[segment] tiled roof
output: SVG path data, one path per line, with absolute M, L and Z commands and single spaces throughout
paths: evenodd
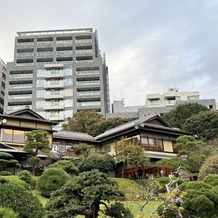
M 134 120 L 116 127 L 108 130 L 101 134 L 95 137 L 96 141 L 97 140 L 103 137 L 108 136 L 112 134 L 117 133 L 124 130 L 134 127 L 137 125 L 139 125 L 143 123 L 144 123 L 152 118 L 156 117 L 157 116 L 159 115 L 152 115 L 154 114 L 150 115 L 143 117 L 144 118 Z
M 53 138 L 58 138 L 69 139 L 76 140 L 87 141 L 94 142 L 96 141 L 94 137 L 91 136 L 86 133 L 77 132 L 69 131 L 60 131 L 53 133 Z

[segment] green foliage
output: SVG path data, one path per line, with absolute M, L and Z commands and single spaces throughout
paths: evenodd
M 30 152 L 35 156 L 37 155 L 39 151 L 43 151 L 50 150 L 49 142 L 48 137 L 48 132 L 44 130 L 33 130 L 31 131 L 26 133 L 26 136 L 27 138 L 25 142 L 24 149 L 25 151 L 29 151 Z
M 191 117 L 193 115 L 197 114 L 202 111 L 206 111 L 210 110 L 206 107 L 197 103 L 188 103 L 184 104 L 181 104 L 177 106 L 177 107 L 173 109 L 169 112 L 164 114 L 163 117 L 164 121 L 165 120 L 174 127 L 176 127 L 182 129 L 183 129 L 183 125 L 187 119 Z
M 209 185 L 212 186 L 218 186 L 218 174 L 211 174 L 207 175 L 205 178 L 204 176 L 203 182 L 204 182 Z
M 166 187 L 166 183 L 167 185 L 170 181 L 170 178 L 168 177 L 159 177 L 161 178 L 157 178 L 156 180 L 160 185 L 159 193 L 166 193 L 167 192 Z M 179 180 L 178 183 L 179 185 L 183 183 L 183 181 Z M 175 181 L 177 179 L 175 176 Z M 174 180 L 173 177 L 172 179 Z
M 92 124 L 89 128 L 87 133 L 95 137 L 95 136 L 100 135 L 100 134 L 105 132 L 105 131 L 113 128 L 128 122 L 131 120 L 127 118 L 110 118 L 106 120 L 101 120 L 100 122 L 96 122 Z
M 5 152 L 0 152 L 0 171 L 4 170 L 5 168 L 16 167 L 20 167 L 20 165 L 17 160 L 14 159 L 13 155 L 10 154 Z
M 159 161 L 157 161 L 157 165 L 160 166 L 164 166 L 172 170 L 176 170 L 180 165 L 184 166 L 185 165 L 187 167 L 185 164 L 184 160 L 182 160 L 182 159 L 178 157 L 173 157 L 175 158 L 166 159 L 162 159 Z
M 83 111 L 79 112 L 75 112 L 72 117 L 69 117 L 67 123 L 62 125 L 63 130 L 88 133 L 88 131 L 91 125 L 93 124 L 101 121 L 104 120 L 103 115 L 100 114 L 94 111 Z
M 44 213 L 43 207 L 42 206 L 39 201 L 36 197 L 32 195 L 33 194 L 22 187 L 21 186 L 8 183 L 7 183 L 5 184 L 0 185 L 0 206 L 13 209 L 15 212 L 19 214 L 18 218 L 27 218 L 31 217 L 32 218 L 42 218 Z
M 116 165 L 116 161 L 115 160 L 111 155 L 103 153 L 94 153 L 87 157 L 87 158 L 80 170 L 83 171 L 89 171 L 93 169 L 97 169 L 102 172 L 105 173 L 107 173 L 112 170 L 115 169 Z
M 192 217 L 193 213 L 196 217 L 204 218 L 209 217 L 217 218 L 218 210 L 218 193 L 214 192 L 213 189 L 205 188 L 207 186 L 202 185 L 203 182 L 189 182 L 192 183 L 198 183 L 201 185 L 196 185 L 196 184 L 189 186 L 189 184 L 187 184 L 185 188 L 186 194 L 184 198 L 183 199 L 183 204 L 184 212 L 183 210 L 184 217 Z
M 188 119 L 186 121 L 183 126 L 183 130 L 190 132 L 190 133 L 198 135 L 198 137 L 200 137 L 207 140 L 211 140 L 217 137 L 218 135 L 218 111 L 204 111 L 194 115 Z
M 42 162 L 40 158 L 36 156 L 33 156 L 27 159 L 27 163 L 32 167 L 32 174 L 35 175 L 35 171 L 36 167 L 40 166 L 41 162 Z
M 119 202 L 114 202 L 116 203 L 112 203 L 107 209 L 106 207 L 105 214 L 105 215 L 110 217 L 113 218 L 134 218 L 133 215 L 128 208 L 123 205 L 123 204 Z
M 0 177 L 0 185 L 5 183 L 9 183 L 9 180 L 6 179 L 2 177 Z
M 21 186 L 25 188 L 25 189 L 29 189 L 29 185 L 24 181 L 19 179 L 18 176 L 3 176 L 5 177 L 0 177 L 1 178 L 5 179 L 9 181 L 9 183 L 14 184 L 20 185 Z
M 198 175 L 198 179 L 201 180 L 206 176 L 210 174 L 218 174 L 218 154 L 216 155 L 215 155 L 208 157 L 204 163 L 203 163 L 201 167 Z
M 137 144 L 132 143 L 132 142 L 127 140 L 124 138 L 123 137 L 120 141 L 116 142 L 115 147 L 114 145 L 115 151 L 115 157 L 118 163 L 123 163 L 122 176 L 123 178 L 125 174 L 125 170 L 128 165 L 136 165 L 140 166 L 150 161 L 144 156 L 144 151 L 142 147 Z
M 30 172 L 26 170 L 21 170 L 23 171 L 20 171 L 18 175 L 19 179 L 20 179 L 24 181 L 29 184 L 30 184 L 31 180 L 31 173 Z
M 0 171 L 0 176 L 9 176 L 13 175 L 11 171 Z
M 83 172 L 77 176 L 72 178 L 72 180 L 67 183 L 62 187 L 53 193 L 48 203 L 46 208 L 48 212 L 48 218 L 58 218 L 63 217 L 67 218 L 76 217 L 76 215 L 83 215 L 86 217 L 90 217 L 94 218 L 98 217 L 98 215 L 100 208 L 100 204 L 105 205 L 110 201 L 117 200 L 123 195 L 118 189 L 116 183 L 108 178 L 106 174 L 102 173 L 97 170 L 93 170 L 91 171 Z
M 38 180 L 37 189 L 41 192 L 42 196 L 49 197 L 50 197 L 51 193 L 56 190 L 60 188 L 71 178 L 69 174 L 66 173 L 63 169 L 59 168 L 50 168 L 46 170 L 45 170 Z
M 49 165 L 49 168 L 60 168 L 67 172 L 68 174 L 73 175 L 78 175 L 79 171 L 77 167 L 75 165 L 71 160 L 59 160 L 61 161 L 57 161 L 56 163 Z
M 190 181 L 192 182 L 188 182 L 184 188 L 184 191 L 187 191 L 189 189 L 194 189 L 198 190 L 203 189 L 212 189 L 212 187 L 204 182 L 200 181 Z
M 15 213 L 12 209 L 3 207 L 0 207 L 0 217 L 3 218 L 18 218 L 18 213 Z

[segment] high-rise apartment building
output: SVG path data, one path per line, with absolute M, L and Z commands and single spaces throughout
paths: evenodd
M 85 110 L 94 110 L 104 115 L 109 111 L 110 104 L 109 99 L 108 69 L 105 62 L 105 57 L 102 57 L 99 48 L 97 34 L 91 27 L 86 29 L 69 29 L 63 30 L 18 32 L 15 41 L 14 62 L 8 63 L 7 76 L 8 77 L 6 90 L 7 96 L 5 107 L 5 111 L 15 110 L 27 105 L 35 111 L 47 119 L 59 122 L 59 127 L 69 117 L 75 112 Z
M 0 76 L 1 80 L 0 87 L 0 114 L 3 114 L 4 105 L 5 91 L 6 74 L 6 69 L 7 69 L 6 65 L 2 59 L 0 57 Z

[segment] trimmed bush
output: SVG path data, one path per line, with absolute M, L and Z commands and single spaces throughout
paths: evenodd
M 30 184 L 31 180 L 31 173 L 30 172 L 26 170 L 21 170 L 23 171 L 20 171 L 18 175 L 19 179 L 20 179 L 24 181 L 29 184 Z
M 25 189 L 29 189 L 29 185 L 25 182 L 21 180 L 16 176 L 5 176 L 3 177 L 4 176 L 0 177 L 0 180 L 2 178 L 7 180 L 10 182 L 8 183 L 20 185 L 21 186 L 25 188 Z
M 38 180 L 37 188 L 41 193 L 42 195 L 46 197 L 50 197 L 51 193 L 56 190 L 62 187 L 66 182 L 70 180 L 71 176 L 64 171 L 63 169 L 57 168 L 51 168 L 46 170 L 45 170 Z
M 9 183 L 9 181 L 7 179 L 3 178 L 0 177 L 0 184 Z
M 188 182 L 185 187 L 184 189 L 185 191 L 189 189 L 194 189 L 196 190 L 204 189 L 208 190 L 206 189 L 211 189 L 213 188 L 209 185 L 201 181 L 191 181 L 193 182 Z
M 67 172 L 68 174 L 73 175 L 77 175 L 79 174 L 79 170 L 78 169 L 72 161 L 68 160 L 61 160 L 53 164 L 49 165 L 48 169 L 49 168 L 60 168 Z
M 17 218 L 18 217 L 18 213 L 15 213 L 12 209 L 8 208 L 0 207 L 0 217 L 3 218 Z
M 0 176 L 9 176 L 13 175 L 12 172 L 8 171 L 0 171 Z
M 13 184 L 7 183 L 5 184 L 0 185 L 0 206 L 13 209 L 15 212 L 19 214 L 18 217 L 21 218 L 42 218 L 44 213 L 43 207 L 42 206 L 37 197 L 33 196 L 33 194 L 21 186 Z
M 204 176 L 203 182 L 207 183 L 209 185 L 214 186 L 218 186 L 218 174 L 211 174 L 209 175 L 205 177 Z

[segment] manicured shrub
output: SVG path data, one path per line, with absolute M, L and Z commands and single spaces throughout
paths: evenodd
M 15 213 L 12 209 L 8 208 L 0 207 L 0 217 L 3 218 L 18 218 L 18 213 Z
M 12 172 L 8 171 L 0 171 L 0 176 L 9 176 L 13 175 Z
M 30 172 L 26 170 L 21 170 L 23 171 L 20 171 L 18 175 L 19 179 L 20 179 L 24 181 L 29 184 L 30 184 L 31 180 L 31 173 Z
M 31 189 L 35 189 L 37 185 L 38 179 L 37 178 L 32 176 L 31 179 L 30 183 Z
M 183 199 L 183 203 L 182 205 L 184 209 L 183 213 L 184 217 L 192 217 L 193 213 L 195 216 L 193 217 L 205 218 L 210 217 L 217 218 L 218 212 L 218 193 L 214 192 L 213 189 L 197 188 L 195 189 L 188 189 L 187 188 L 185 197 Z
M 49 165 L 48 169 L 49 168 L 60 168 L 67 172 L 68 174 L 73 175 L 77 175 L 79 174 L 79 170 L 78 169 L 72 161 L 68 160 L 61 160 L 53 164 Z
M 204 176 L 203 182 L 207 183 L 209 185 L 214 186 L 218 186 L 218 174 L 211 174 L 209 175 L 205 177 Z
M 68 181 L 70 180 L 71 176 L 64 171 L 63 169 L 57 168 L 51 168 L 46 170 L 45 170 L 38 180 L 37 188 L 41 193 L 42 195 L 46 197 L 50 197 L 51 193 L 56 190 L 60 188 Z
M 209 185 L 201 181 L 191 181 L 193 182 L 188 182 L 184 189 L 185 191 L 189 189 L 201 190 L 202 189 L 211 189 L 213 188 Z
M 21 180 L 16 176 L 3 176 L 5 177 L 0 177 L 1 178 L 3 178 L 9 181 L 9 183 L 14 184 L 16 184 L 22 186 L 26 189 L 29 189 L 29 185 L 25 182 L 22 180 Z
M 215 155 L 208 157 L 201 167 L 198 175 L 198 180 L 203 180 L 204 177 L 210 174 L 218 174 L 218 154 L 216 155 Z
M 15 212 L 19 214 L 18 217 L 21 218 L 42 218 L 44 213 L 43 207 L 42 206 L 37 197 L 33 196 L 31 192 L 22 187 L 23 186 L 7 183 L 5 184 L 0 185 L 0 206 L 13 209 Z
M 9 181 L 7 179 L 0 177 L 0 184 L 9 183 Z

